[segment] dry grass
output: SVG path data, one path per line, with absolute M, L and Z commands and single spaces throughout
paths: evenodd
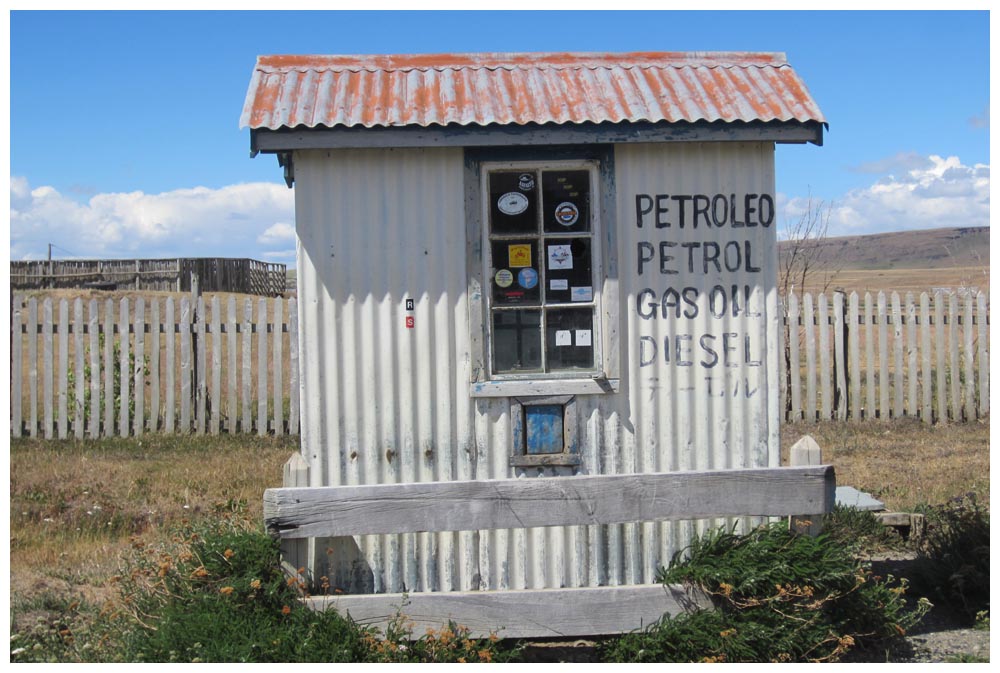
M 963 288 L 976 288 L 980 291 L 989 293 L 990 266 L 960 266 L 929 269 L 923 268 L 883 269 L 843 269 L 838 271 L 818 269 L 807 278 L 805 287 L 794 287 L 796 293 L 808 292 L 814 294 L 826 291 L 829 295 L 834 289 L 841 288 L 847 293 L 857 292 L 862 301 L 865 292 L 871 292 L 874 297 L 880 290 L 889 293 L 896 290 L 901 296 L 911 291 L 918 301 L 920 292 L 927 292 L 931 297 L 936 288 L 949 288 L 954 291 Z
M 804 435 L 811 435 L 822 448 L 824 462 L 835 466 L 838 485 L 848 485 L 873 495 L 894 511 L 910 511 L 922 504 L 941 504 L 954 497 L 970 492 L 975 493 L 978 501 L 989 507 L 989 472 L 990 464 L 989 421 L 928 426 L 917 420 L 901 419 L 888 422 L 875 421 L 852 423 L 831 422 L 786 424 L 781 427 L 783 463 L 787 465 L 787 455 L 792 444 Z

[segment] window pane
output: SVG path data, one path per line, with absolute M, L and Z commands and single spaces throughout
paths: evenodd
M 590 231 L 590 175 L 588 171 L 547 171 L 542 173 L 544 217 L 544 232 L 561 233 Z
M 546 301 L 565 303 L 580 301 L 593 301 L 591 240 L 587 238 L 546 238 L 544 242 L 545 252 Z
M 564 407 L 560 405 L 527 405 L 523 406 L 525 418 L 525 453 L 529 455 L 540 454 L 562 453 L 565 449 L 564 432 Z
M 516 172 L 495 172 L 490 174 L 489 178 L 491 234 L 534 233 L 538 232 L 537 215 L 538 190 L 536 183 L 536 174 L 531 171 L 520 171 Z
M 594 365 L 594 352 L 593 308 L 553 309 L 547 312 L 546 338 L 548 371 L 554 371 L 572 369 L 592 369 Z
M 540 300 L 540 286 L 538 248 L 537 240 L 526 239 L 516 240 L 491 240 L 492 270 L 491 284 L 493 304 L 497 306 L 512 305 L 538 304 Z
M 511 311 L 496 311 L 493 315 L 493 335 L 494 371 L 500 373 L 515 373 L 529 371 L 539 371 L 541 367 L 541 343 L 540 310 L 513 310 Z

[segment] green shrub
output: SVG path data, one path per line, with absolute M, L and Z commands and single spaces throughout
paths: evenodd
M 773 524 L 740 536 L 720 529 L 697 540 L 686 550 L 687 556 L 678 553 L 657 578 L 665 584 L 689 583 L 711 595 L 716 609 L 664 616 L 660 621 L 641 632 L 632 633 L 601 647 L 604 660 L 618 662 L 669 662 L 722 661 L 730 662 L 835 661 L 853 647 L 898 637 L 925 615 L 930 606 L 922 601 L 915 610 L 908 610 L 904 598 L 905 584 L 873 577 L 868 567 L 855 561 L 845 547 L 830 536 L 806 537 L 789 532 L 786 524 Z
M 223 522 L 187 532 L 174 540 L 171 549 L 147 547 L 138 543 L 127 572 L 118 578 L 122 597 L 119 616 L 127 626 L 121 645 L 121 660 L 149 662 L 429 662 L 506 660 L 515 654 L 513 648 L 501 649 L 498 639 L 471 639 L 466 628 L 455 625 L 414 638 L 404 614 L 396 614 L 384 637 L 372 627 L 363 627 L 333 610 L 313 611 L 300 602 L 306 584 L 294 577 L 288 579 L 281 569 L 278 542 L 261 531 Z
M 847 548 L 854 554 L 869 554 L 878 552 L 903 550 L 908 547 L 906 540 L 893 528 L 882 523 L 872 512 L 838 504 L 823 520 L 823 530 L 826 535 Z
M 914 577 L 914 589 L 929 598 L 936 604 L 949 608 L 972 625 L 979 613 L 989 610 L 990 577 L 989 566 L 990 535 L 988 510 L 978 503 L 974 494 L 966 494 L 943 505 L 920 508 L 925 515 L 925 534 L 919 550 Z

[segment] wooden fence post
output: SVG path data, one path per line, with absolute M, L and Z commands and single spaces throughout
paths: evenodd
M 811 436 L 805 435 L 790 448 L 790 465 L 794 467 L 817 466 L 822 464 L 821 448 Z M 813 536 L 819 535 L 822 531 L 824 513 L 815 513 L 789 517 L 789 526 L 792 531 Z
M 305 568 L 304 575 L 310 572 L 312 567 L 309 561 L 309 550 L 311 539 L 307 538 L 298 539 L 281 539 L 281 550 L 282 566 L 290 576 L 297 576 L 299 569 Z M 283 487 L 309 487 L 309 466 L 300 453 L 293 453 L 283 467 Z M 301 578 L 311 584 L 311 578 L 304 576 Z

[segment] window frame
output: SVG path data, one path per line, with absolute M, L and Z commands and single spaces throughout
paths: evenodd
M 614 182 L 613 148 L 609 146 L 589 146 L 580 148 L 465 148 L 465 173 L 470 317 L 472 356 L 470 395 L 474 397 L 526 397 L 543 395 L 608 394 L 618 392 L 620 383 L 619 368 L 616 236 L 614 222 Z M 594 368 L 586 370 L 573 369 L 551 372 L 493 373 L 493 309 L 492 298 L 489 176 L 492 171 L 515 170 L 534 170 L 539 180 L 545 170 L 587 170 L 590 175 L 590 230 L 593 300 L 585 305 L 593 307 L 592 341 L 594 349 Z M 557 302 L 550 304 L 539 302 L 538 310 L 543 311 L 548 307 L 571 307 L 571 303 Z M 536 240 L 540 242 L 547 236 L 541 223 Z

